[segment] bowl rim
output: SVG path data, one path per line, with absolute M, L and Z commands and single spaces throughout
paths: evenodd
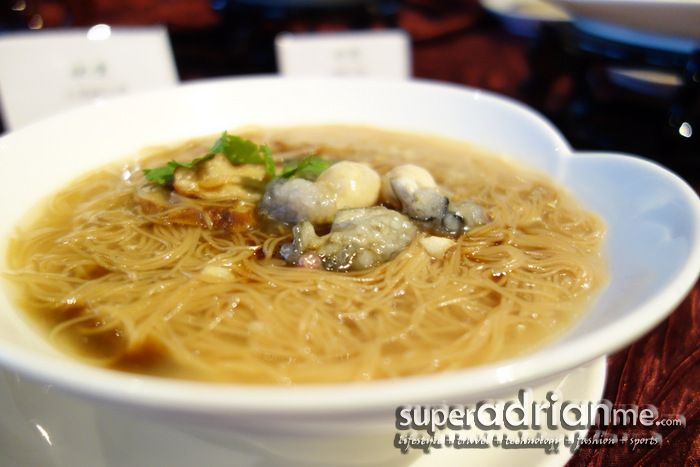
M 648 331 L 680 303 L 692 287 L 700 273 L 700 235 L 692 245 L 684 266 L 666 288 L 652 296 L 650 300 L 613 324 L 567 343 L 565 352 L 547 353 L 545 349 L 490 364 L 442 373 L 354 383 L 306 384 L 297 386 L 253 385 L 230 383 L 214 383 L 169 379 L 114 371 L 88 365 L 68 358 L 57 361 L 0 340 L 0 366 L 36 382 L 52 385 L 85 398 L 112 403 L 173 412 L 203 413 L 212 415 L 249 414 L 263 414 L 320 416 L 330 414 L 369 412 L 406 402 L 435 402 L 464 397 L 466 387 L 470 395 L 489 398 L 494 394 L 541 380 L 583 364 L 626 345 Z M 294 79 L 264 76 L 225 78 L 184 84 L 177 87 L 141 93 L 109 100 L 124 103 L 141 100 L 146 96 L 165 93 L 181 93 L 183 89 L 200 89 L 204 87 L 237 86 L 258 82 L 292 81 L 321 84 L 328 81 L 353 86 L 389 85 L 469 94 L 525 116 L 542 131 L 542 138 L 549 138 L 562 158 L 592 157 L 622 158 L 628 163 L 640 165 L 677 188 L 694 215 L 692 221 L 697 233 L 700 229 L 700 200 L 695 192 L 678 176 L 657 164 L 635 156 L 598 152 L 574 152 L 558 130 L 540 114 L 513 99 L 482 90 L 459 85 L 420 80 L 396 83 L 377 80 L 302 78 Z M 58 122 L 68 114 L 88 114 L 97 106 L 111 105 L 101 102 L 67 112 L 0 137 L 0 147 L 16 134 L 39 130 L 48 122 Z

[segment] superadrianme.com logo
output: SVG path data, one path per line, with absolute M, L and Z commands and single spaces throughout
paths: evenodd
M 422 405 L 400 406 L 396 408 L 394 446 L 405 453 L 415 449 L 428 453 L 433 449 L 449 448 L 460 449 L 485 449 L 492 448 L 515 449 L 542 449 L 547 453 L 558 453 L 562 447 L 572 451 L 582 446 L 629 446 L 633 449 L 658 445 L 662 440 L 659 428 L 685 426 L 684 415 L 662 416 L 654 405 L 633 405 L 616 406 L 610 401 L 604 399 L 596 402 L 563 400 L 557 392 L 549 391 L 544 400 L 534 400 L 531 390 L 521 389 L 516 400 L 494 401 L 482 401 L 472 405 Z M 618 427 L 629 428 L 635 430 L 611 433 L 605 429 Z M 592 426 L 598 428 L 595 432 L 585 435 Z

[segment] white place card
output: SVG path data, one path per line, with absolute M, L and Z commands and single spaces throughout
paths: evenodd
M 326 76 L 349 77 L 370 77 L 388 79 L 408 79 L 411 74 L 410 42 L 407 34 L 402 30 L 376 31 L 290 34 L 286 33 L 280 34 L 275 41 L 278 68 L 281 74 L 289 76 Z
M 166 29 L 162 27 L 134 28 L 112 28 L 103 24 L 87 29 L 76 29 L 37 31 L 0 36 L 0 107 L 6 129 L 16 129 L 47 116 L 102 98 L 138 91 L 174 85 L 179 81 Z

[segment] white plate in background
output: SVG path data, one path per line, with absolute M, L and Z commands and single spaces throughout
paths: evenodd
M 578 27 L 594 35 L 635 45 L 688 53 L 700 47 L 700 0 L 552 0 L 569 13 Z
M 530 37 L 534 37 L 537 33 L 541 24 L 545 23 L 566 22 L 570 19 L 567 13 L 560 7 L 546 0 L 481 0 L 481 5 L 488 11 L 495 15 L 509 32 L 519 36 Z

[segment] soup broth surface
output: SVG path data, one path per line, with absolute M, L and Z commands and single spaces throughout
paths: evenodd
M 147 155 L 81 176 L 42 204 L 17 230 L 8 247 L 8 276 L 20 306 L 56 346 L 83 360 L 108 368 L 157 376 L 226 382 L 291 384 L 372 380 L 453 370 L 512 357 L 545 345 L 573 324 L 605 281 L 605 263 L 601 253 L 604 236 L 604 223 L 547 178 L 466 143 L 433 137 L 349 125 L 283 128 L 246 128 L 234 133 L 270 146 L 274 153 L 315 153 L 326 159 L 364 161 L 381 174 L 400 164 L 411 163 L 425 167 L 451 199 L 472 199 L 486 210 L 492 222 L 467 231 L 441 259 L 430 256 L 417 239 L 393 260 L 365 271 L 337 272 L 290 267 L 279 256 L 280 245 L 292 238 L 290 228 L 262 223 L 243 231 L 209 229 L 194 225 L 164 225 L 154 213 L 135 200 L 135 192 L 146 183 L 141 168 L 157 166 L 171 159 L 186 161 L 206 153 L 216 136 L 149 151 Z M 181 199 L 184 208 L 201 202 Z

